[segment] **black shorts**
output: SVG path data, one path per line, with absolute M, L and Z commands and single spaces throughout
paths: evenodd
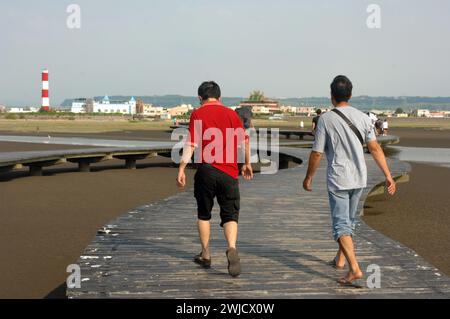
M 219 170 L 208 164 L 201 164 L 195 174 L 194 193 L 197 202 L 198 210 L 198 219 L 208 221 L 211 219 L 211 212 L 214 205 L 214 198 L 217 197 L 217 200 L 220 207 L 221 227 L 225 224 L 232 221 L 238 222 L 239 218 L 240 202 L 239 184 L 238 180 Z

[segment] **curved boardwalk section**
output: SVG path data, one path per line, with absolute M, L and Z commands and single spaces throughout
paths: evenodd
M 381 289 L 342 287 L 335 280 L 342 274 L 326 264 L 334 257 L 336 245 L 332 240 L 325 178 L 326 170 L 324 161 L 315 179 L 314 192 L 308 193 L 301 190 L 301 184 L 306 169 L 305 165 L 280 171 L 275 175 L 257 175 L 252 182 L 241 181 L 242 210 L 241 214 L 239 246 L 244 273 L 238 278 L 233 280 L 227 273 L 224 238 L 218 225 L 218 209 L 214 209 L 212 227 L 212 269 L 204 270 L 192 262 L 192 257 L 199 252 L 196 225 L 196 205 L 191 191 L 184 192 L 160 202 L 140 207 L 118 218 L 102 229 L 80 259 L 82 281 L 80 289 L 68 289 L 67 293 L 70 298 L 333 298 L 380 298 L 429 297 L 446 298 L 450 296 L 450 280 L 409 249 L 362 224 L 356 237 L 357 250 L 363 269 L 374 263 L 381 268 Z M 374 186 L 384 180 L 372 159 L 368 159 L 369 183 L 364 198 Z M 391 166 L 397 177 L 409 171 L 409 165 L 396 161 L 391 161 Z M 309 150 L 293 149 L 284 149 L 285 152 L 307 160 Z

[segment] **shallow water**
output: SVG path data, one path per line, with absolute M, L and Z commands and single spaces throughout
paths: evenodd
M 429 164 L 434 165 L 446 167 L 450 168 L 450 148 L 429 148 L 413 147 L 391 146 L 386 147 L 386 154 L 390 157 L 400 160 L 410 162 Z

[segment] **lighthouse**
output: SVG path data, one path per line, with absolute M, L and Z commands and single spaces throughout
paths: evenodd
M 49 94 L 49 71 L 46 69 L 42 71 L 42 109 L 45 111 L 49 111 L 50 107 Z

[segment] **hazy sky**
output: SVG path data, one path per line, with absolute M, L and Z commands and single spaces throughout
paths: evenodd
M 0 67 L 3 73 L 0 79 L 0 105 L 40 104 L 40 72 L 44 67 L 50 70 L 50 92 L 52 105 L 58 105 L 66 98 L 110 94 L 138 95 L 171 94 L 195 95 L 199 83 L 204 80 L 215 79 L 222 86 L 223 96 L 247 96 L 252 89 L 261 89 L 270 97 L 327 96 L 332 76 L 343 73 L 349 76 L 355 84 L 354 95 L 405 95 L 450 96 L 450 0 L 388 0 L 384 1 L 346 0 L 276 0 L 132 0 L 122 1 L 100 0 L 16 0 L 12 1 L 0 0 Z M 381 29 L 369 29 L 366 24 L 367 6 L 373 2 L 381 6 Z M 67 29 L 67 6 L 72 3 L 81 5 L 81 29 Z

